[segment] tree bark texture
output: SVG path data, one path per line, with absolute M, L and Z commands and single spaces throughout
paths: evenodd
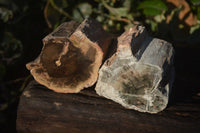
M 198 133 L 200 130 L 200 105 L 197 99 L 190 97 L 189 101 L 186 97 L 177 100 L 167 108 L 163 111 L 156 114 L 143 113 L 133 110 L 128 110 L 116 103 L 112 101 L 99 96 L 94 92 L 94 87 L 85 89 L 78 94 L 74 94 L 56 93 L 50 90 L 34 81 L 32 81 L 26 88 L 21 96 L 18 108 L 17 117 L 17 132 L 20 133 L 89 133 L 131 133 L 129 132 L 138 133 Z M 180 82 L 177 86 L 179 90 L 179 99 L 180 97 L 180 90 L 184 93 L 187 85 L 181 85 Z

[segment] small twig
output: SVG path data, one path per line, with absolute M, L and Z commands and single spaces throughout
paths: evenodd
M 72 19 L 72 17 L 66 12 L 61 8 L 56 5 L 54 1 L 55 0 L 49 0 L 50 3 L 52 7 L 60 13 L 69 18 Z
M 22 85 L 19 90 L 20 92 L 23 91 L 26 86 L 27 85 L 29 80 L 32 76 L 33 75 L 28 75 L 25 79 Z
M 11 80 L 3 83 L 5 84 L 9 84 L 19 82 L 24 80 L 28 77 L 23 77 L 21 78 L 17 78 L 19 79 Z
M 128 23 L 132 23 L 132 21 L 126 18 L 121 18 L 117 17 L 104 14 L 103 13 L 104 16 L 111 19 L 116 21 L 120 21 Z M 103 0 L 102 1 L 102 3 L 106 9 L 107 9 L 110 13 L 113 7 L 111 7 Z

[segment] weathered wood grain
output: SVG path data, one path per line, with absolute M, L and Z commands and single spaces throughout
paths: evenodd
M 96 81 L 98 76 L 98 72 L 99 68 L 107 53 L 107 50 L 111 42 L 112 38 L 110 34 L 104 31 L 100 24 L 96 21 L 87 17 L 79 26 L 79 23 L 73 21 L 64 23 L 60 25 L 57 29 L 43 39 L 43 43 L 44 45 L 41 52 L 39 56 L 36 60 L 32 62 L 27 64 L 27 68 L 29 69 L 35 80 L 53 90 L 57 92 L 68 93 L 77 93 L 82 89 L 86 87 L 92 86 Z
M 56 93 L 37 83 L 33 80 L 27 87 L 24 91 L 20 99 L 17 115 L 17 132 L 21 133 L 84 133 L 131 133 L 129 132 L 138 133 L 198 133 L 200 130 L 200 105 L 197 99 L 193 99 L 193 101 L 191 96 L 190 100 L 182 98 L 177 101 L 163 111 L 156 114 L 141 113 L 137 111 L 132 110 L 128 110 L 116 103 L 112 101 L 99 96 L 95 92 L 93 88 L 84 89 L 80 93 L 76 94 L 70 94 Z M 184 94 L 184 89 L 183 87 L 188 85 L 181 85 L 178 81 L 177 90 L 182 90 Z
M 119 103 L 125 107 L 129 109 L 134 109 L 143 112 L 156 113 L 165 109 L 168 103 L 170 93 L 174 79 L 174 75 L 173 62 L 174 51 L 172 45 L 166 41 L 155 38 L 149 37 L 144 27 L 140 26 L 136 26 L 123 33 L 118 39 L 118 43 L 117 50 L 114 55 L 107 60 L 105 62 L 99 71 L 99 77 L 96 86 L 96 92 L 100 95 Z

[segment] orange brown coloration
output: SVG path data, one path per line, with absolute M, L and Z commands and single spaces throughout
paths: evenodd
M 167 0 L 167 2 L 171 3 L 177 7 L 183 6 L 183 8 L 180 12 L 179 15 L 179 19 L 185 22 L 188 26 L 192 26 L 196 24 L 197 22 L 197 18 L 192 12 L 190 6 L 187 1 L 183 0 Z M 168 24 L 171 18 L 171 16 L 167 16 L 167 20 Z
M 92 19 L 85 19 L 80 25 L 76 22 L 73 21 L 61 24 L 56 30 L 47 36 L 43 40 L 44 45 L 41 52 L 39 56 L 35 61 L 31 62 L 26 65 L 37 82 L 57 92 L 64 93 L 76 93 L 86 87 L 92 86 L 96 82 L 98 75 L 98 71 L 104 57 L 107 53 L 108 48 L 112 38 L 108 33 L 103 30 L 100 24 L 96 21 Z

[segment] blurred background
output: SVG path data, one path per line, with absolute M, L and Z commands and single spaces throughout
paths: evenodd
M 25 64 L 35 59 L 40 53 L 42 46 L 42 39 L 49 33 L 62 23 L 66 21 L 75 20 L 81 22 L 87 17 L 91 17 L 100 22 L 105 30 L 114 34 L 119 35 L 134 25 L 144 25 L 151 36 L 163 39 L 172 43 L 175 49 L 176 55 L 175 59 L 176 77 L 175 85 L 177 89 L 175 99 L 177 101 L 182 98 L 186 99 L 194 96 L 198 101 L 200 106 L 200 88 L 199 84 L 200 78 L 200 62 L 199 58 L 200 46 L 200 0 L 75 0 L 42 0 L 38 1 L 34 0 L 0 0 L 0 133 L 16 133 L 16 127 L 17 107 L 21 93 L 32 78 L 26 69 Z M 179 89 L 183 92 L 178 93 Z M 187 89 L 190 85 L 191 89 Z

